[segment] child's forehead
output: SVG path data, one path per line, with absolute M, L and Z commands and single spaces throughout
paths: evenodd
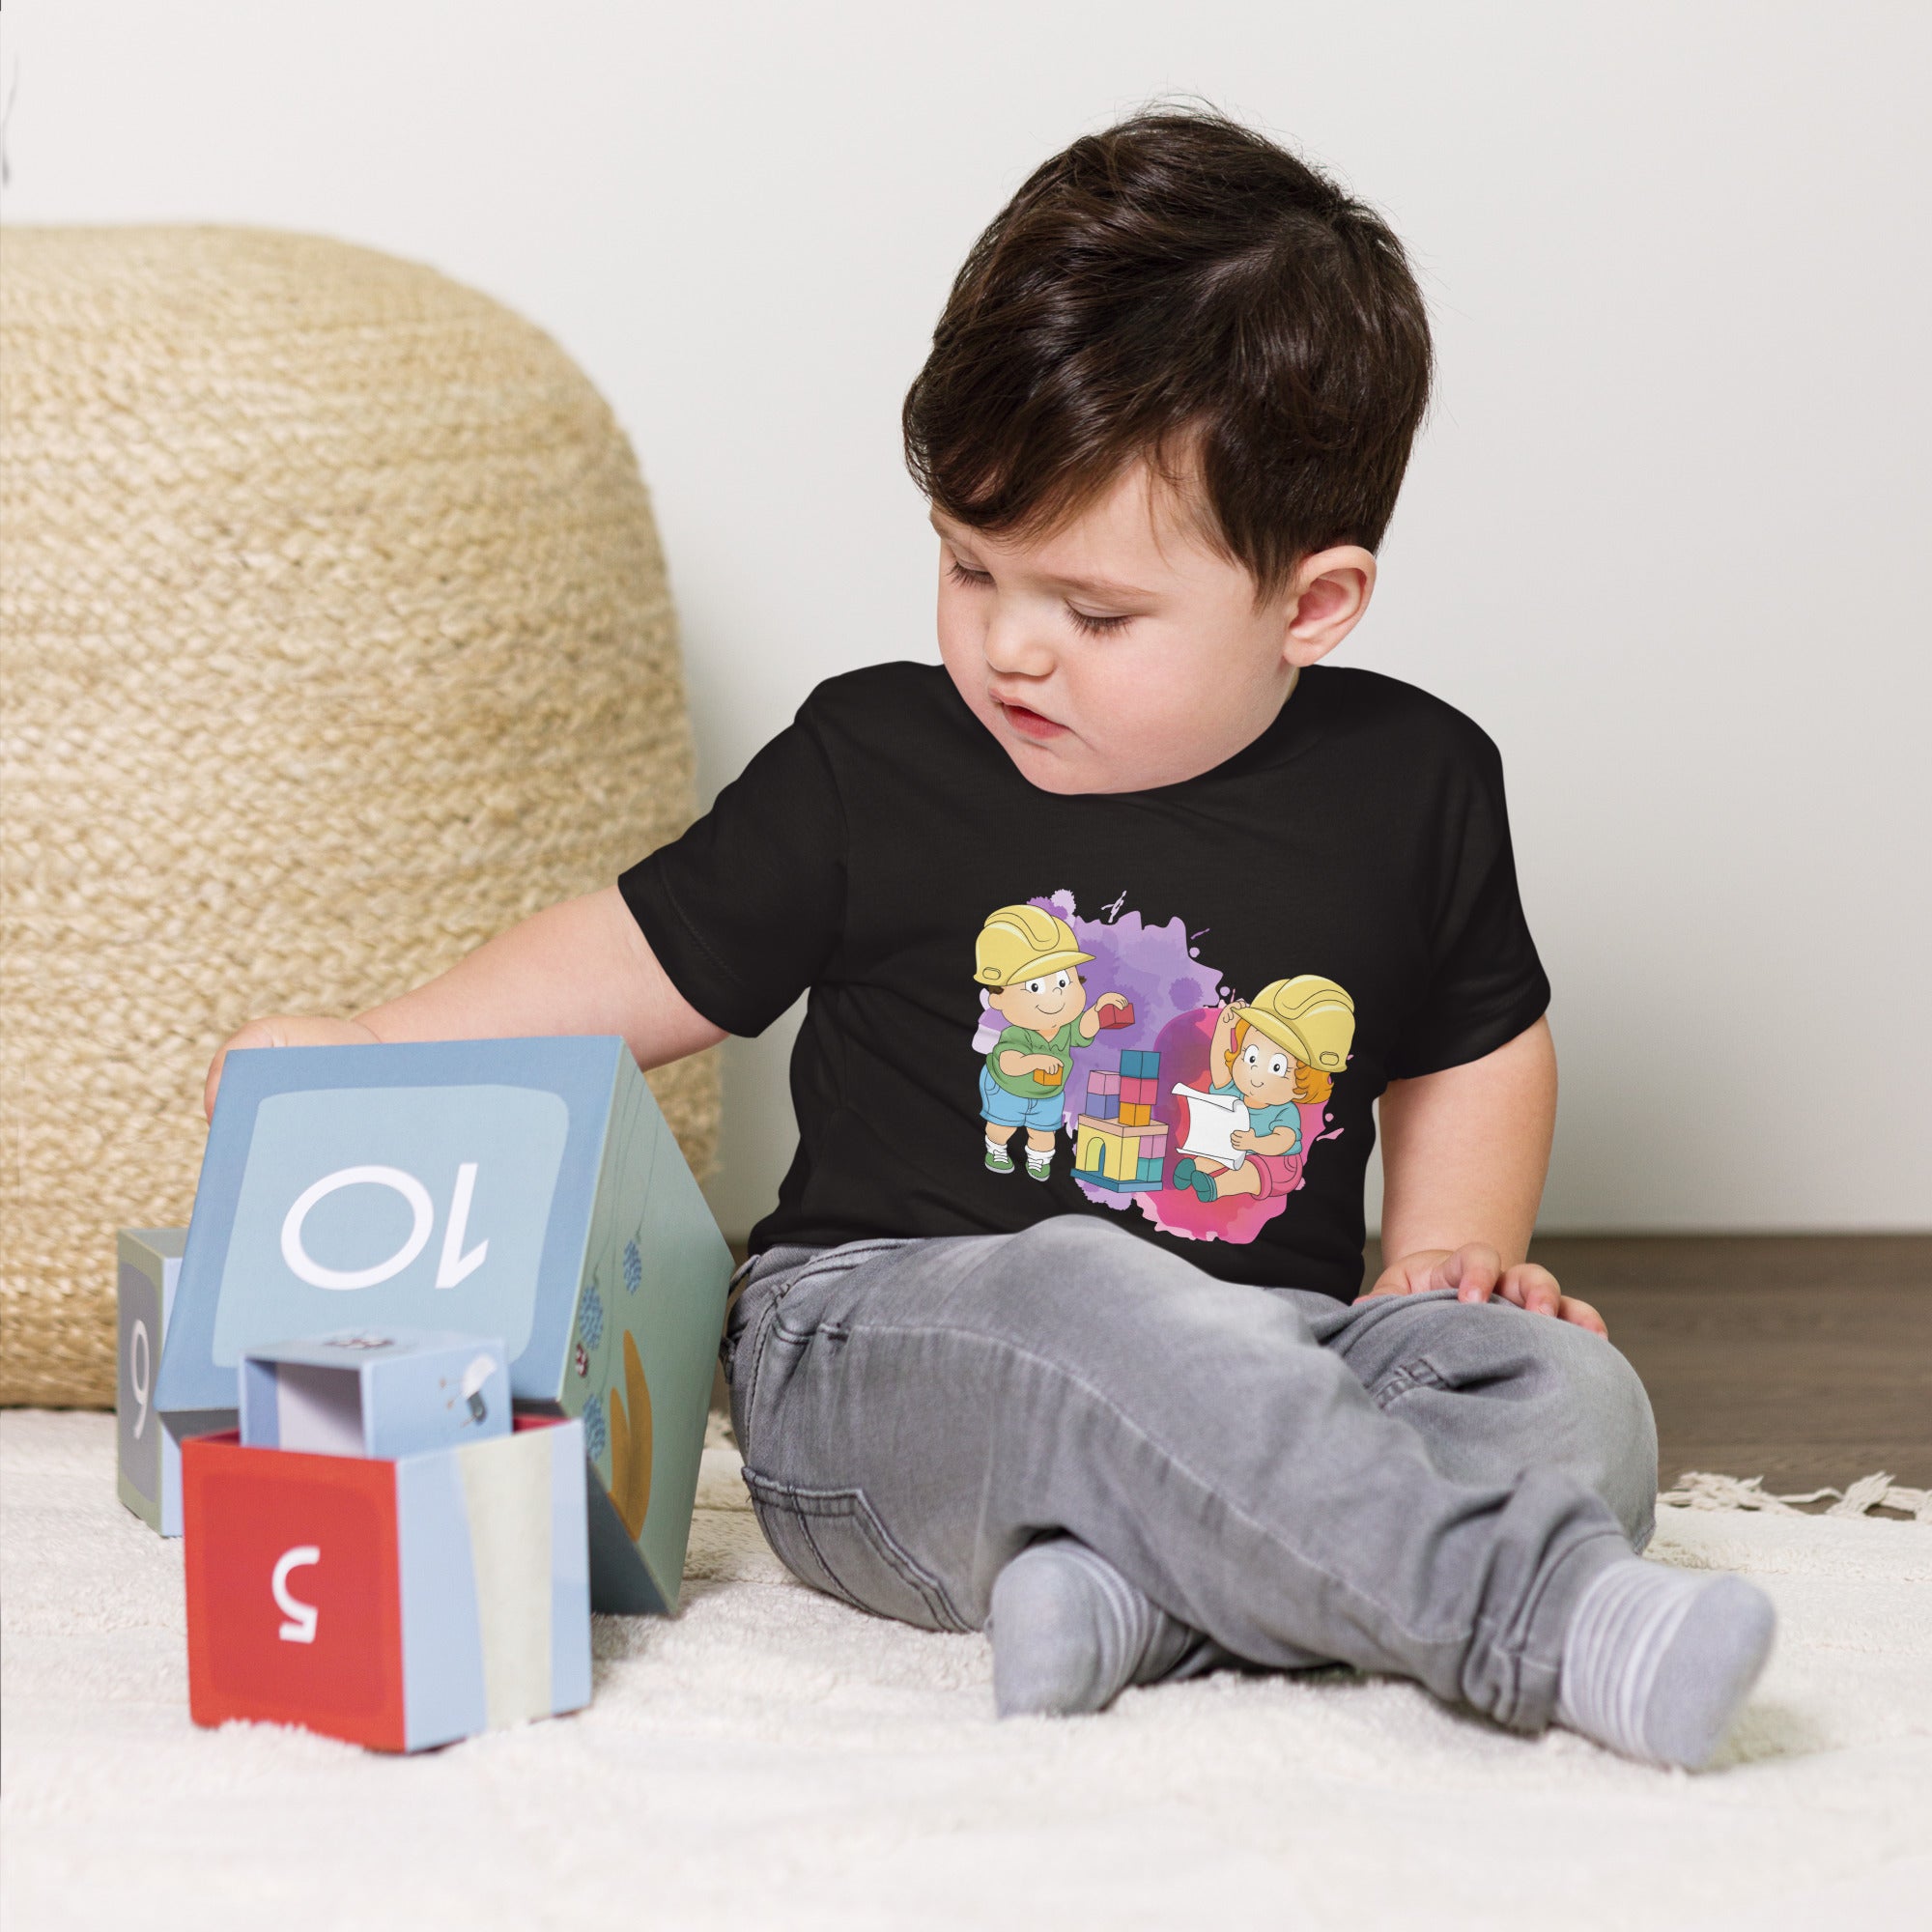
M 929 517 L 939 535 L 957 548 L 1053 588 L 1117 598 L 1154 597 L 1201 580 L 1239 569 L 1209 540 L 1202 522 L 1199 494 L 1190 471 L 1156 470 L 1149 462 L 1135 461 L 1121 471 L 1098 492 L 1043 527 L 1005 531 L 976 530 L 934 505 Z

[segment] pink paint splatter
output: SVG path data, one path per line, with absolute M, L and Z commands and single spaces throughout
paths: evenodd
M 1126 1196 L 1078 1182 L 1089 1201 L 1122 1212 L 1136 1203 L 1161 1229 L 1186 1238 L 1252 1241 L 1266 1223 L 1284 1210 L 1287 1197 L 1241 1196 L 1209 1203 L 1171 1184 L 1179 1137 L 1180 1104 L 1170 1092 L 1175 1085 L 1211 1086 L 1208 1062 L 1217 1009 L 1232 990 L 1219 970 L 1198 956 L 1183 920 L 1149 927 L 1136 911 L 1102 920 L 1081 919 L 1070 891 L 1033 901 L 1067 920 L 1093 962 L 1083 968 L 1090 1004 L 1104 992 L 1119 991 L 1132 1003 L 1136 1016 L 1130 1028 L 1104 1030 L 1082 1054 L 1068 1082 L 1065 1122 L 1070 1131 L 1084 1104 L 1089 1070 L 1117 1071 L 1121 1050 L 1155 1050 L 1162 1056 L 1154 1116 L 1170 1128 L 1162 1188 Z M 1317 1103 L 1300 1106 L 1303 1152 L 1290 1157 L 1291 1192 L 1301 1185 L 1307 1149 L 1326 1133 L 1327 1115 Z

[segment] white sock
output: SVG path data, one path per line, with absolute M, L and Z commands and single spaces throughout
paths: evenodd
M 1054 1150 L 1050 1148 L 1046 1150 L 1037 1150 L 1030 1145 L 1026 1151 L 1026 1157 L 1029 1167 L 1043 1168 L 1051 1165 Z
M 1584 1590 L 1571 1620 L 1561 1663 L 1555 1721 L 1634 1759 L 1696 1770 L 1709 1762 L 1768 1660 L 1775 1632 L 1775 1611 L 1762 1590 L 1735 1576 L 1698 1576 L 1633 1558 L 1607 1566 Z
M 1031 1546 L 1007 1565 L 994 1583 L 987 1631 L 993 1646 L 995 1702 L 999 1716 L 1071 1716 L 1102 1711 L 1130 1684 L 1158 1681 L 1206 1640 L 1155 1606 L 1104 1559 L 1068 1536 Z

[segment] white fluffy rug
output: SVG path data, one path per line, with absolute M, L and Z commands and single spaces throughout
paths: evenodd
M 16 1411 L 0 1418 L 4 1613 L 4 1920 L 9 1928 L 882 1928 L 1615 1927 L 1918 1926 L 1932 1924 L 1932 1528 L 1917 1522 L 1667 1509 L 1653 1551 L 1665 1562 L 1749 1572 L 1775 1595 L 1783 1620 L 1781 1647 L 1719 1769 L 1695 1778 L 1636 1768 L 1560 1732 L 1528 1743 L 1442 1709 L 1410 1686 L 1347 1676 L 1220 1678 L 1130 1693 L 1105 1718 L 995 1724 L 982 1639 L 926 1634 L 862 1616 L 790 1582 L 757 1537 L 727 1448 L 708 1450 L 684 1611 L 676 1621 L 599 1620 L 596 1698 L 586 1713 L 404 1760 L 270 1726 L 199 1731 L 187 1719 L 181 1546 L 159 1542 L 114 1499 L 112 1418 Z

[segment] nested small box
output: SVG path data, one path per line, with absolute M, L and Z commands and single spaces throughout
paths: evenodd
M 204 1726 L 239 1719 L 290 1723 L 377 1748 L 410 1752 L 586 1704 L 591 1696 L 585 1463 L 581 1422 L 521 1417 L 512 1433 L 394 1461 L 243 1446 L 235 1432 L 198 1437 L 183 1445 L 190 1713 Z
M 502 1342 L 451 1333 L 358 1331 L 244 1350 L 240 1371 L 240 1436 L 244 1446 L 390 1460 L 510 1433 L 511 1421 L 509 1379 Z

